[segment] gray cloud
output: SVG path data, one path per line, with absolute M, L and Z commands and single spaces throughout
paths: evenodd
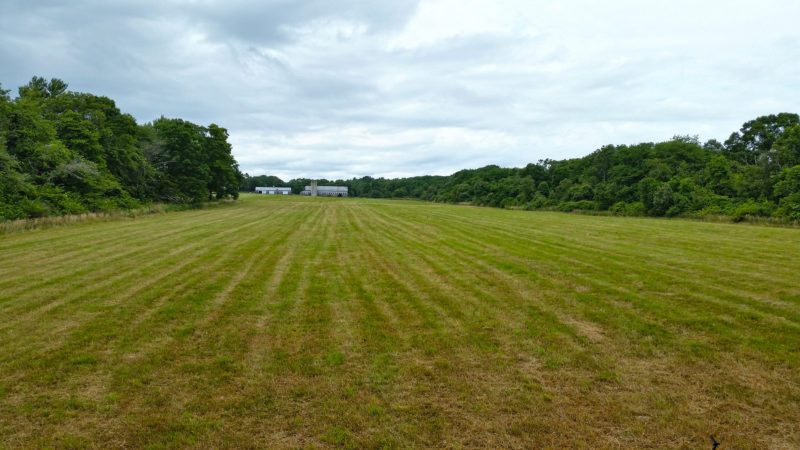
M 542 159 L 582 156 L 607 143 L 630 143 L 666 139 L 675 134 L 699 134 L 702 139 L 723 139 L 743 122 L 763 114 L 795 109 L 800 102 L 800 34 L 793 19 L 800 16 L 800 5 L 792 1 L 736 2 L 708 1 L 700 5 L 684 0 L 643 3 L 624 0 L 599 3 L 456 0 L 331 2 L 327 0 L 251 2 L 188 1 L 11 1 L 0 4 L 0 81 L 6 89 L 24 84 L 34 75 L 63 78 L 74 89 L 108 96 L 142 123 L 164 115 L 206 124 L 213 122 L 228 127 L 236 156 L 244 171 L 291 177 L 395 176 L 446 173 L 487 164 L 522 165 Z

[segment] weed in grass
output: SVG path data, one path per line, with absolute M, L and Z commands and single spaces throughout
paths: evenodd
M 103 399 L 106 404 L 109 405 L 116 405 L 120 398 L 120 395 L 115 393 L 110 393 L 106 395 L 105 395 Z
M 596 377 L 597 380 L 603 382 L 612 382 L 614 383 L 619 382 L 619 375 L 611 371 L 603 371 L 599 373 L 598 373 Z
M 82 355 L 71 359 L 72 360 L 70 362 L 74 365 L 92 365 L 97 363 L 97 359 L 95 357 L 88 355 Z
M 324 364 L 328 366 L 338 366 L 344 364 L 345 358 L 343 354 L 339 352 L 334 351 L 326 355 L 324 359 Z
M 350 446 L 347 444 L 350 444 L 352 439 L 351 434 L 346 428 L 339 426 L 334 426 L 327 430 L 321 437 L 322 441 L 331 444 L 339 446 Z

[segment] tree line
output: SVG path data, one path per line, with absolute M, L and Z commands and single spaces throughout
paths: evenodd
M 677 136 L 665 142 L 630 145 L 607 145 L 582 158 L 559 160 L 541 160 L 521 168 L 502 168 L 495 165 L 459 171 L 449 176 L 425 176 L 396 179 L 366 177 L 332 181 L 321 179 L 321 185 L 328 182 L 348 186 L 351 196 L 387 198 L 410 198 L 437 202 L 458 203 L 507 208 L 542 209 L 566 211 L 606 211 L 614 215 L 685 217 L 712 215 L 728 215 L 739 221 L 747 216 L 777 217 L 800 222 L 800 119 L 797 114 L 781 113 L 757 118 L 745 123 L 724 142 L 713 140 L 702 143 L 694 136 Z M 275 177 L 244 175 L 242 190 L 252 191 L 255 185 L 290 185 L 298 193 L 309 180 L 292 180 L 285 184 Z
M 20 87 L 14 99 L 0 85 L 0 220 L 134 208 L 154 201 L 189 204 L 229 197 L 236 198 L 243 177 L 231 152 L 227 130 L 215 124 L 203 127 L 181 119 L 160 118 L 140 126 L 131 115 L 122 113 L 110 98 L 84 93 L 67 91 L 68 85 L 63 80 L 34 77 L 27 85 Z
M 791 112 L 759 117 L 745 123 L 724 142 L 713 140 L 702 143 L 694 136 L 677 136 L 666 142 L 605 146 L 584 157 L 564 160 L 541 160 L 521 168 L 502 168 L 495 165 L 459 171 L 449 176 L 423 176 L 394 179 L 366 177 L 344 180 L 319 180 L 321 184 L 346 185 L 351 196 L 382 198 L 410 198 L 436 202 L 459 203 L 506 208 L 603 211 L 618 215 L 679 216 L 728 215 L 738 220 L 748 216 L 772 216 L 800 222 L 800 118 Z M 160 118 L 140 126 L 131 115 L 122 113 L 110 98 L 69 91 L 63 80 L 35 77 L 12 98 L 0 85 L 0 220 L 133 208 L 155 201 L 186 204 L 237 196 L 239 191 L 253 191 L 256 186 L 289 186 L 298 194 L 311 179 L 294 179 L 286 182 L 269 175 L 242 175 L 231 153 L 227 130 L 217 125 L 200 126 L 181 119 Z

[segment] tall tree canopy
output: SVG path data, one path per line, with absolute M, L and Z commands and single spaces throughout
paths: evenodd
M 352 196 L 417 199 L 510 208 L 609 211 L 613 214 L 667 216 L 729 215 L 738 219 L 747 216 L 774 216 L 800 221 L 800 115 L 781 113 L 751 119 L 723 143 L 713 140 L 701 144 L 695 136 L 677 136 L 666 142 L 605 146 L 582 158 L 538 161 L 521 168 L 504 168 L 494 165 L 457 172 L 450 176 L 425 176 L 397 179 L 367 177 L 319 182 L 348 185 Z M 237 196 L 239 190 L 252 191 L 256 185 L 289 185 L 297 193 L 310 182 L 307 178 L 284 182 L 276 177 L 242 175 L 232 154 L 226 129 L 213 123 L 205 127 L 180 119 L 162 118 L 139 126 L 131 115 L 122 113 L 110 98 L 69 91 L 64 80 L 35 77 L 18 89 L 15 99 L 0 84 L 0 220 L 133 207 L 152 201 L 191 203 Z
M 139 125 L 131 115 L 122 113 L 111 99 L 86 93 L 71 92 L 63 80 L 33 77 L 28 84 L 19 88 L 17 98 L 11 99 L 8 90 L 0 89 L 0 220 L 135 207 L 153 201 L 190 203 L 238 196 L 237 190 L 242 178 L 231 152 L 227 131 L 215 124 L 202 127 L 180 119 L 161 118 L 151 123 Z

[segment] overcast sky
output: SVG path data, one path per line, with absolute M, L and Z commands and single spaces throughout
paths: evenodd
M 178 117 L 203 125 L 214 123 L 227 128 L 242 172 L 277 175 L 287 180 L 294 177 L 335 178 L 445 174 L 486 165 L 519 166 L 545 158 L 559 159 L 583 156 L 604 145 L 666 140 L 677 134 L 724 140 L 746 121 L 765 114 L 800 111 L 800 1 L 673 0 L 537 1 L 398 0 L 224 1 L 71 1 L 0 0 L 0 84 L 15 91 L 34 75 L 64 79 L 72 90 L 108 96 L 142 124 L 161 116 Z

